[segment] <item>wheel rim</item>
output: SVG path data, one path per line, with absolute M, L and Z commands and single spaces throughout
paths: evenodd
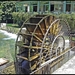
M 36 23 L 37 21 L 36 25 L 35 23 L 31 23 L 29 26 L 28 22 L 26 22 L 23 24 L 18 34 L 17 41 L 16 39 L 15 51 L 15 55 L 16 55 L 21 52 L 19 50 L 21 47 L 22 45 L 23 47 L 28 49 L 28 58 L 27 56 L 28 61 L 32 62 L 31 61 L 31 56 L 37 55 L 38 57 L 36 61 L 36 64 L 39 68 L 40 66 L 40 64 L 44 62 L 42 61 L 47 61 L 47 59 L 45 58 L 49 57 L 48 61 L 50 58 L 50 49 L 53 41 L 58 34 L 60 34 L 60 32 L 62 28 L 62 26 L 59 26 L 60 20 L 61 19 L 57 19 L 55 16 L 49 15 L 47 16 L 46 14 L 45 16 L 41 18 L 39 17 L 37 17 Z M 26 28 L 26 33 L 23 32 L 25 31 L 21 31 Z M 32 68 L 32 64 L 30 62 L 30 68 Z M 17 56 L 15 56 L 16 58 L 17 63 L 18 61 L 18 60 Z M 19 37 L 21 37 L 22 40 L 19 41 Z M 28 46 L 26 42 L 25 44 L 25 42 L 29 41 L 29 42 Z M 38 18 L 39 18 L 39 22 L 37 22 Z M 31 73 L 33 70 L 35 69 L 31 69 Z M 33 54 L 30 53 L 34 52 L 33 53 Z M 60 28 L 59 30 L 57 29 Z M 34 16 L 33 18 L 35 18 Z M 25 24 L 27 23 L 27 25 Z M 19 49 L 18 47 L 19 45 Z M 39 63 L 39 67 L 38 65 Z

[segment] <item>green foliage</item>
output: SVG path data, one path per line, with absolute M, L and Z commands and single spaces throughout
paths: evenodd
M 28 13 L 18 12 L 14 12 L 13 11 L 12 16 L 15 24 L 16 22 L 19 26 L 20 28 L 21 26 L 28 16 L 29 14 Z
M 15 5 L 15 3 L 11 1 L 4 1 L 3 3 L 2 1 L 1 7 L 2 5 L 2 10 L 3 12 L 7 12 L 10 13 L 15 11 L 16 10 Z
M 16 11 L 15 2 L 13 1 L 2 1 L 4 2 L 0 2 L 1 4 L 0 3 L 1 12 L 0 17 L 1 15 L 0 19 L 3 21 L 6 21 L 7 23 L 7 19 L 12 19 L 12 15 L 10 14 L 15 11 Z
M 7 24 L 7 26 L 5 27 L 7 27 L 6 31 L 17 34 L 20 28 L 19 28 L 17 24 Z
M 2 16 L 1 16 L 3 12 L 4 11 L 0 10 L 0 22 L 2 20 Z
M 60 13 L 59 18 L 61 18 L 65 20 L 68 22 L 71 29 L 71 31 L 75 31 L 75 13 L 67 14 L 63 14 L 65 13 L 61 14 Z
M 15 24 L 16 22 L 20 28 L 25 20 L 26 22 L 26 18 L 27 19 L 33 14 L 34 15 L 39 13 L 30 13 L 26 12 L 28 13 L 20 12 L 14 12 L 13 11 L 12 16 Z

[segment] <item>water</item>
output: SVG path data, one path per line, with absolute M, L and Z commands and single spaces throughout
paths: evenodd
M 15 34 L 10 33 L 6 32 L 8 31 L 0 30 L 0 58 L 4 58 L 2 57 L 9 59 L 11 61 L 13 61 L 15 57 L 14 58 L 15 50 L 15 41 L 17 37 L 17 35 Z

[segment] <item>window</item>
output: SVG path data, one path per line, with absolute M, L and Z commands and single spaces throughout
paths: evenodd
M 54 11 L 54 4 L 51 5 L 51 10 L 49 11 Z
M 25 12 L 27 12 L 27 8 L 28 9 L 26 5 L 25 7 Z
M 75 10 L 75 3 L 74 5 L 74 12 Z
M 62 13 L 63 9 L 63 4 L 60 4 L 59 7 L 59 11 L 61 11 Z
M 59 4 L 55 4 L 55 11 L 58 11 L 59 10 L 58 5 Z
M 19 12 L 23 9 L 21 7 L 16 7 L 17 12 Z
M 33 4 L 33 12 L 37 12 L 37 4 Z
M 71 4 L 66 4 L 66 11 L 70 12 L 71 6 Z
M 47 12 L 49 8 L 49 5 L 47 4 L 43 6 L 44 10 L 43 8 L 44 12 Z

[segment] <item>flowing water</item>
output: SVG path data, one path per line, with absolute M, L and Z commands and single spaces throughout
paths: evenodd
M 16 34 L 8 33 L 7 31 L 1 30 L 0 31 L 0 58 L 6 58 L 11 61 L 15 60 L 14 59 L 15 49 L 15 41 L 17 37 L 17 35 Z

